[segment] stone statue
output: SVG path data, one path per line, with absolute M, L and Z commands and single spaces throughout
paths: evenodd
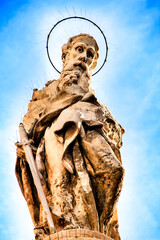
M 63 69 L 58 80 L 49 81 L 42 90 L 34 89 L 32 99 L 28 106 L 28 110 L 23 119 L 23 124 L 26 130 L 32 149 L 36 165 L 44 192 L 50 209 L 56 232 L 69 229 L 87 229 L 103 233 L 111 237 L 116 240 L 120 239 L 118 231 L 118 221 L 116 208 L 116 204 L 121 191 L 124 171 L 121 161 L 120 148 L 122 145 L 122 136 L 124 132 L 123 128 L 117 122 L 105 106 L 98 102 L 93 92 L 90 88 L 90 84 L 92 71 L 97 65 L 98 53 L 99 48 L 94 38 L 87 34 L 80 34 L 69 39 L 67 44 L 63 45 L 62 52 Z M 29 167 L 21 144 L 17 143 L 17 151 L 16 174 L 20 187 L 28 206 L 34 225 L 35 239 L 40 240 L 51 234 L 46 217 L 33 180 L 31 171 Z

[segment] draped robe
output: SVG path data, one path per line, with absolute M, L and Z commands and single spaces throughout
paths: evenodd
M 23 123 L 28 133 L 29 138 L 33 141 L 33 151 L 37 167 L 41 181 L 52 215 L 57 232 L 63 229 L 76 228 L 85 228 L 105 232 L 113 215 L 115 208 L 122 186 L 124 171 L 119 150 L 122 144 L 122 135 L 124 131 L 122 127 L 117 122 L 106 107 L 99 103 L 94 95 L 90 92 L 86 92 L 83 88 L 78 85 L 69 86 L 57 93 L 57 84 L 55 80 L 46 85 L 42 90 L 35 89 L 33 95 L 32 99 L 28 107 L 28 111 L 24 117 Z M 23 194 L 27 202 L 29 209 L 35 228 L 35 236 L 37 233 L 37 239 L 41 239 L 40 234 L 44 235 L 49 233 L 48 223 L 36 190 L 28 164 L 24 157 L 17 157 L 16 168 L 16 175 Z

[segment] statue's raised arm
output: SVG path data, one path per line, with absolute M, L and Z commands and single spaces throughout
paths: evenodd
M 76 229 L 97 231 L 111 237 L 116 240 L 120 239 L 118 231 L 118 222 L 116 206 L 122 187 L 124 172 L 121 160 L 120 149 L 122 145 L 122 136 L 124 131 L 120 124 L 115 120 L 107 108 L 98 101 L 90 89 L 92 70 L 96 67 L 99 54 L 99 50 L 96 40 L 91 36 L 87 34 L 80 34 L 69 39 L 67 43 L 62 48 L 62 54 L 63 68 L 59 79 L 51 81 L 41 90 L 34 90 L 32 99 L 28 107 L 28 111 L 23 119 L 23 124 L 28 134 L 28 136 L 44 193 L 46 197 L 56 231 L 57 232 L 70 229 Z M 37 191 L 30 168 L 23 152 L 23 146 L 18 144 L 17 154 L 16 171 L 17 178 L 26 201 L 35 227 L 35 239 L 41 240 L 51 234 L 46 215 L 43 208 L 43 205 Z

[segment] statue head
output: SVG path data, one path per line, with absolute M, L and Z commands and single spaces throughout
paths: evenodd
M 62 46 L 62 55 L 63 67 L 65 68 L 67 65 L 70 66 L 83 70 L 87 70 L 91 71 L 95 68 L 97 64 L 97 60 L 99 56 L 98 52 L 99 50 L 99 48 L 96 41 L 91 35 L 87 34 L 80 34 L 70 38 L 67 43 Z

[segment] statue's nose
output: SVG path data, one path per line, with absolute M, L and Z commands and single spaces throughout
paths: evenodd
M 79 59 L 84 62 L 86 63 L 87 61 L 87 56 L 85 52 L 83 52 L 80 56 L 80 58 Z
M 80 56 L 80 60 L 86 63 L 87 61 L 87 57 L 86 56 L 82 56 L 81 58 Z

